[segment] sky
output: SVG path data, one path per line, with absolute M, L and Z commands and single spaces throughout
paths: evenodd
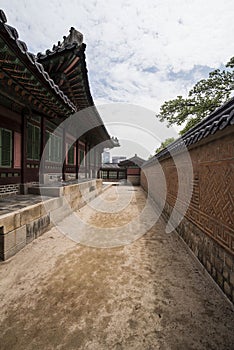
M 167 128 L 157 120 L 155 116 L 164 102 L 174 98 L 179 95 L 185 96 L 194 83 L 203 78 L 207 77 L 209 72 L 215 68 L 223 67 L 234 54 L 234 42 L 231 37 L 234 32 L 234 0 L 131 0 L 68 0 L 64 1 L 56 0 L 42 0 L 38 1 L 24 0 L 0 0 L 0 8 L 4 10 L 8 20 L 8 24 L 16 28 L 20 39 L 26 42 L 29 50 L 34 53 L 45 51 L 67 35 L 71 25 L 84 34 L 84 41 L 87 45 L 86 52 L 87 65 L 91 92 L 95 103 L 110 134 L 118 137 L 122 146 L 113 150 L 112 154 L 131 156 L 137 153 L 144 158 L 153 153 L 164 137 L 177 136 L 178 128 Z M 135 119 L 129 118 L 129 113 L 135 113 Z M 155 135 L 155 145 L 152 139 L 151 135 Z M 113 122 L 113 113 L 116 118 Z

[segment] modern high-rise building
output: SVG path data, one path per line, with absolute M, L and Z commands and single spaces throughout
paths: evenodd
M 110 163 L 111 161 L 111 159 L 110 152 L 106 150 L 104 150 L 104 152 L 102 154 L 102 162 L 103 164 Z
M 126 156 L 112 156 L 112 163 L 118 164 L 119 162 L 127 159 Z

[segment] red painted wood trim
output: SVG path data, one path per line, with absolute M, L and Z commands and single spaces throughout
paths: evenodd
M 73 61 L 64 71 L 65 75 L 79 60 L 79 57 L 76 57 Z

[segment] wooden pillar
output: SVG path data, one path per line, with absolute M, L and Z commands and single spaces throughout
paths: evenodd
M 90 149 L 90 146 L 87 142 L 85 145 L 85 157 L 86 155 L 85 160 L 86 160 L 85 165 L 85 178 L 89 178 L 90 176 L 90 151 L 89 153 Z
M 87 178 L 87 174 L 88 164 L 87 165 L 88 161 L 87 157 L 88 149 L 87 140 L 85 143 L 85 178 Z
M 79 167 L 79 141 L 77 138 L 76 143 L 76 179 L 78 179 Z
M 43 153 L 46 143 L 46 125 L 45 121 L 46 121 L 44 116 L 41 116 L 41 137 L 40 154 L 40 160 L 41 158 L 40 168 L 41 174 L 39 174 L 40 176 L 39 181 L 40 183 L 44 183 L 45 165 L 45 153 L 43 157 Z
M 90 178 L 91 166 L 91 156 L 90 151 L 91 147 L 89 143 L 88 145 L 88 178 Z
M 23 185 L 26 181 L 26 167 L 27 149 L 27 117 L 25 111 L 22 111 L 21 118 L 21 158 L 21 182 Z M 22 189 L 23 194 L 24 193 L 24 189 Z
M 94 165 L 94 178 L 97 178 L 97 174 L 96 159 L 96 149 L 94 146 L 93 150 L 93 154 L 94 162 L 93 167 Z
M 65 128 L 63 128 L 62 143 L 62 157 L 63 161 L 62 172 L 62 178 L 64 182 L 65 180 L 66 164 L 66 133 Z

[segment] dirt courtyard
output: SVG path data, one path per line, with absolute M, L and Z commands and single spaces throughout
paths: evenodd
M 234 349 L 234 313 L 231 306 L 199 266 L 175 233 L 166 234 L 164 222 L 160 219 L 145 235 L 130 244 L 112 248 L 96 248 L 78 244 L 59 232 L 55 227 L 28 245 L 20 252 L 8 261 L 0 263 L 0 350 L 37 350 L 62 349 L 113 350 L 196 349 L 214 349 L 223 350 Z M 101 195 L 109 207 L 127 191 L 131 194 L 131 199 L 126 208 L 112 213 L 103 211 L 99 212 L 93 208 L 86 206 L 79 211 L 79 216 L 97 228 L 112 228 L 126 223 L 130 220 L 135 220 L 144 206 L 146 198 L 140 187 L 133 190 L 123 185 L 122 194 L 117 192 L 116 187 L 111 187 Z

